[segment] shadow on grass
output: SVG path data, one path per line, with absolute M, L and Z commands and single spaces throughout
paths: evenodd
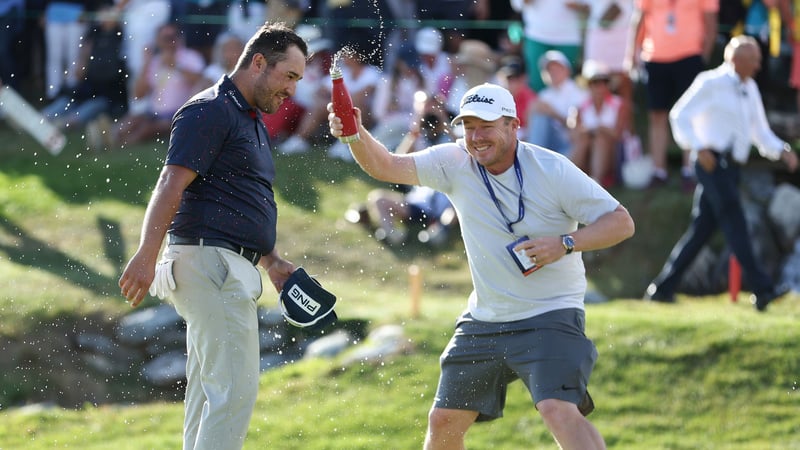
M 5 253 L 10 261 L 23 265 L 34 267 L 62 278 L 76 285 L 92 291 L 100 295 L 109 295 L 117 290 L 117 282 L 116 277 L 105 276 L 89 266 L 54 247 L 49 243 L 38 239 L 30 235 L 22 228 L 7 217 L 0 215 L 0 229 L 4 230 L 8 235 L 13 236 L 16 243 L 0 243 L 0 251 Z M 107 236 L 105 241 L 114 243 L 106 245 L 107 256 L 115 263 L 121 259 L 122 252 L 121 245 L 121 237 L 111 239 Z M 119 225 L 114 223 L 110 230 L 117 230 L 115 234 L 119 235 Z
M 35 175 L 63 201 L 74 204 L 86 203 L 92 200 L 107 199 L 117 200 L 136 205 L 146 205 L 161 170 L 167 151 L 167 142 L 157 141 L 105 151 L 92 151 L 87 149 L 81 132 L 72 132 L 67 134 L 68 143 L 60 155 L 54 157 L 39 147 L 33 140 L 6 127 L 0 126 L 0 155 L 3 159 L 2 171 L 9 174 Z M 336 189 L 350 177 L 356 176 L 362 179 L 371 179 L 354 163 L 331 159 L 327 155 L 327 143 L 320 143 L 307 153 L 289 156 L 280 154 L 273 148 L 273 156 L 277 172 L 274 189 L 292 204 L 305 210 L 312 211 L 320 206 L 320 194 L 315 186 L 322 185 Z

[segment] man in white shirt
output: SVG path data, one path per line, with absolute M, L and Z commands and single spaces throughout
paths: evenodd
M 441 359 L 441 376 L 429 420 L 424 449 L 463 448 L 463 438 L 473 423 L 501 418 L 507 385 L 518 378 L 524 382 L 543 421 L 562 449 L 605 449 L 605 444 L 598 430 L 584 417 L 594 408 L 587 386 L 597 354 L 593 342 L 584 335 L 586 278 L 581 252 L 613 246 L 634 234 L 633 220 L 622 205 L 565 157 L 544 148 L 518 140 L 519 121 L 512 93 L 497 85 L 485 83 L 465 92 L 454 125 L 462 124 L 464 138 L 403 155 L 391 153 L 360 124 L 361 140 L 348 144 L 358 164 L 374 178 L 391 183 L 428 186 L 446 194 L 456 209 L 474 286 L 454 334 Z M 332 135 L 341 136 L 342 124 L 329 107 L 329 123 Z M 361 121 L 361 112 L 356 110 L 357 121 Z
M 671 302 L 683 274 L 717 228 L 721 229 L 728 244 L 741 265 L 746 279 L 754 294 L 751 300 L 758 311 L 764 311 L 769 303 L 786 292 L 777 287 L 755 259 L 738 191 L 741 165 L 747 162 L 751 144 L 755 144 L 760 154 L 771 160 L 782 160 L 793 173 L 798 167 L 798 158 L 789 145 L 776 136 L 769 128 L 760 93 L 752 76 L 760 69 L 761 53 L 757 42 L 750 36 L 738 36 L 731 39 L 724 51 L 725 62 L 717 68 L 700 74 L 671 110 L 670 119 L 675 140 L 684 150 L 688 150 L 695 165 L 698 184 L 694 199 L 692 224 L 676 245 L 661 272 L 648 287 L 644 298 L 656 301 Z

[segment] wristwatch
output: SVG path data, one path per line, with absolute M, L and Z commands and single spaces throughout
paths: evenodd
M 561 235 L 562 240 L 562 244 L 566 251 L 567 255 L 572 253 L 574 250 L 574 239 L 571 235 L 565 234 L 566 235 Z

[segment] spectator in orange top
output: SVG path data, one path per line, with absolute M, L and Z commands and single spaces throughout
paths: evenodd
M 653 185 L 663 185 L 668 181 L 667 151 L 670 140 L 668 112 L 700 72 L 704 70 L 713 50 L 717 32 L 717 15 L 719 8 L 719 0 L 671 0 L 667 1 L 637 0 L 632 20 L 633 31 L 626 53 L 626 68 L 637 68 L 642 61 L 647 75 L 646 88 L 648 100 L 648 145 L 655 167 Z M 693 187 L 693 171 L 685 153 L 681 173 L 686 188 Z

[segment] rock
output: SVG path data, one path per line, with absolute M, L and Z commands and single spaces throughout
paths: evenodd
M 407 352 L 411 347 L 409 342 L 405 335 L 402 327 L 398 325 L 384 325 L 373 330 L 368 336 L 363 343 L 351 351 L 347 356 L 343 363 L 345 367 L 357 362 L 368 363 L 380 362 L 397 355 Z
M 128 315 L 122 318 L 118 325 L 116 332 L 116 337 L 118 341 L 126 345 L 134 346 L 145 345 L 157 335 L 167 330 L 178 328 L 185 326 L 183 319 L 178 315 L 173 306 L 167 304 L 163 304 L 158 306 L 142 310 Z
M 304 358 L 324 357 L 331 358 L 337 355 L 346 349 L 351 344 L 352 336 L 347 331 L 341 330 L 337 330 L 326 336 L 320 338 L 310 343 L 306 348 Z
M 800 234 L 800 206 L 800 189 L 787 183 L 783 183 L 776 189 L 768 208 L 769 218 L 777 227 L 779 231 L 781 240 L 785 243 L 792 243 Z
M 75 345 L 83 362 L 94 370 L 104 375 L 110 376 L 125 373 L 142 361 L 142 355 L 137 351 L 121 346 L 109 337 L 94 333 L 85 332 L 75 335 Z
M 179 328 L 166 328 L 162 331 L 151 338 L 147 340 L 145 351 L 148 356 L 156 356 L 174 350 L 185 350 L 186 346 L 186 334 L 185 327 L 181 327 Z
M 177 351 L 172 351 L 159 356 L 148 362 L 142 367 L 141 372 L 142 377 L 149 383 L 156 386 L 167 387 L 186 379 L 186 367 L 187 357 L 183 352 Z

